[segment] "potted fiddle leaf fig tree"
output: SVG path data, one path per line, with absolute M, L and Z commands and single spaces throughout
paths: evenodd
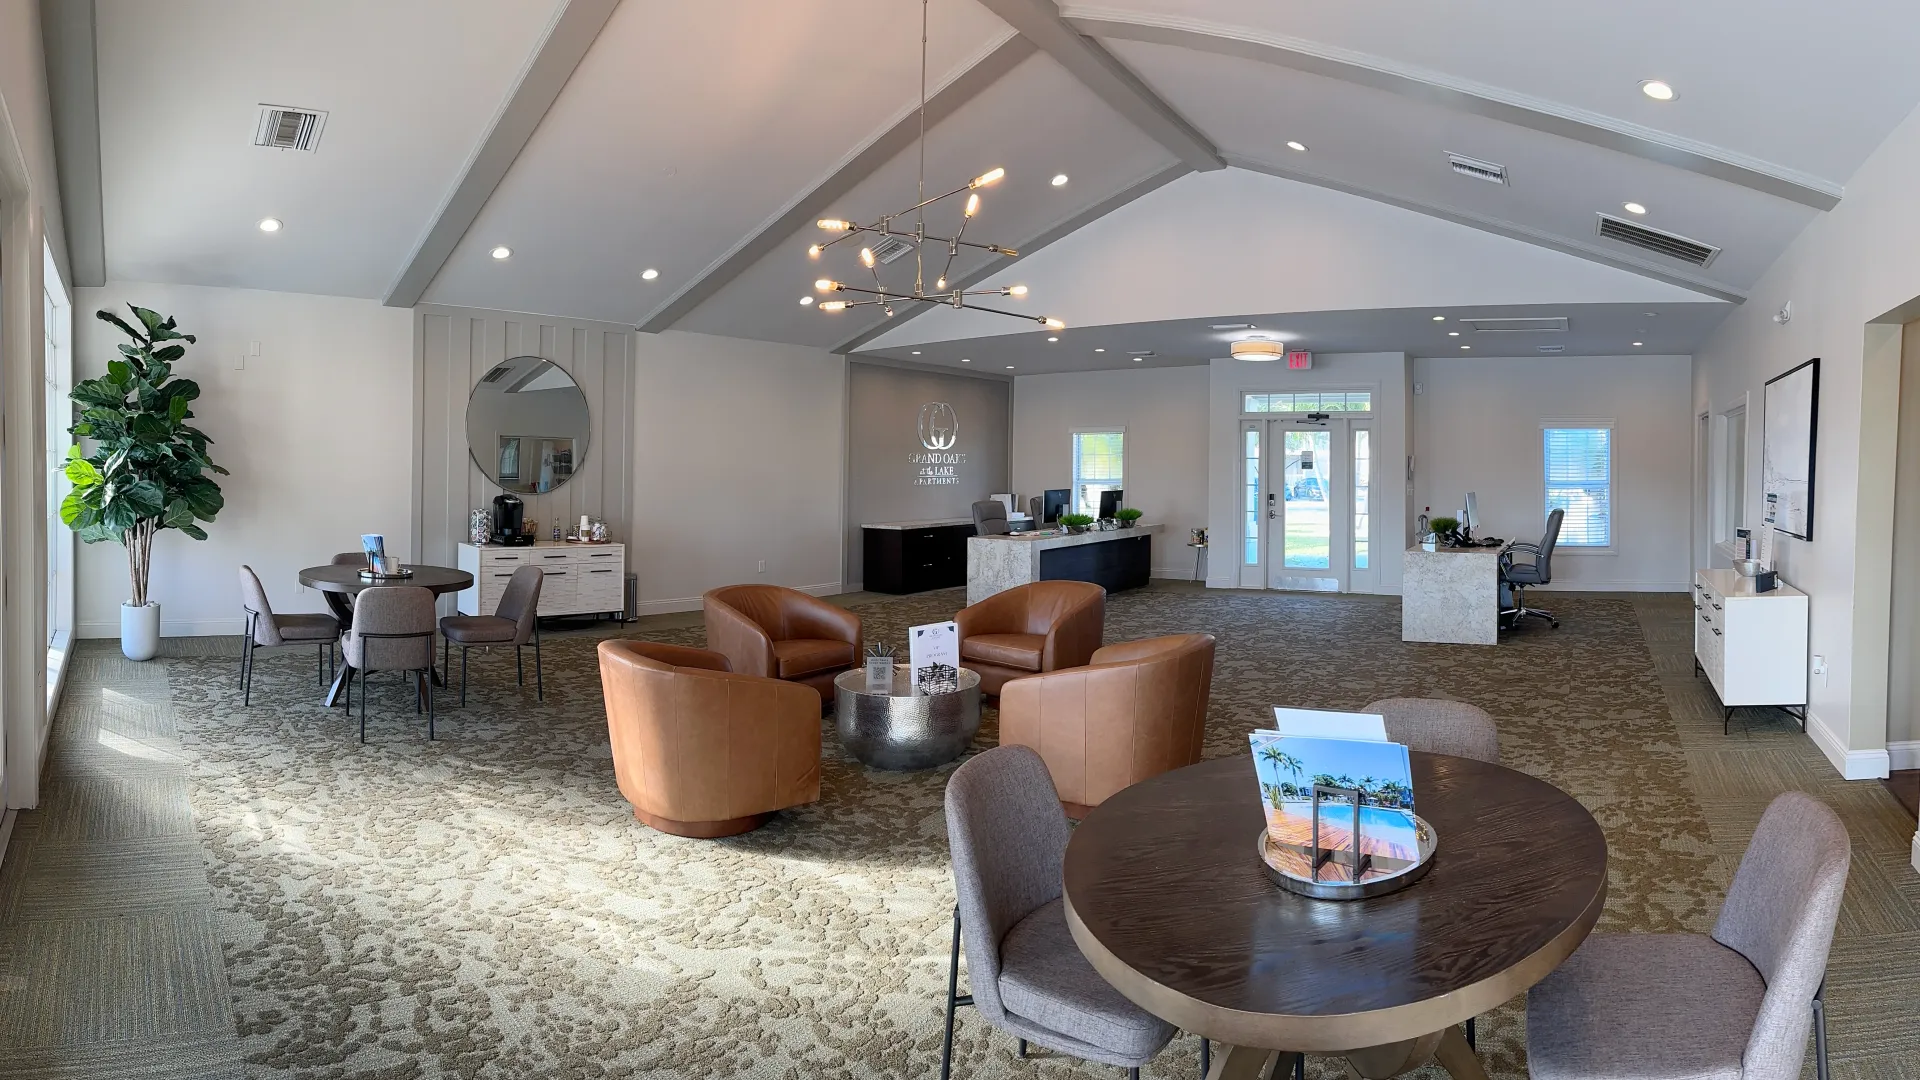
M 176 529 L 197 540 L 208 539 L 199 522 L 211 522 L 224 505 L 221 490 L 208 473 L 228 474 L 208 456 L 209 436 L 186 422 L 194 416 L 189 405 L 201 392 L 194 380 L 173 376 L 174 367 L 196 337 L 178 332 L 175 319 L 129 304 L 139 328 L 104 309 L 96 317 L 115 326 L 132 340 L 119 346 L 121 358 L 110 361 L 105 375 L 78 383 L 69 395 L 80 407 L 79 419 L 68 431 L 91 442 L 95 451 L 86 456 L 77 445 L 70 450 L 65 472 L 74 487 L 61 506 L 61 518 L 86 544 L 117 540 L 127 549 L 132 597 L 122 605 L 122 648 L 129 660 L 148 660 L 158 652 L 160 605 L 148 598 L 153 539 L 160 530 Z

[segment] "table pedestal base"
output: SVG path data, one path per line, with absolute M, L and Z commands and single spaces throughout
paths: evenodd
M 1346 1052 L 1349 1073 L 1365 1080 L 1388 1080 L 1433 1061 L 1441 1066 L 1453 1080 L 1488 1080 L 1487 1074 L 1458 1026 L 1410 1040 Z M 1297 1053 L 1225 1044 L 1214 1054 L 1207 1080 L 1286 1080 L 1292 1073 Z

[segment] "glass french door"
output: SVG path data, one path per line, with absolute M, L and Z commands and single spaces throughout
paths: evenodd
M 1374 462 L 1370 420 L 1289 418 L 1242 421 L 1241 435 L 1239 581 L 1240 587 L 1310 591 L 1372 591 L 1375 583 L 1370 506 Z

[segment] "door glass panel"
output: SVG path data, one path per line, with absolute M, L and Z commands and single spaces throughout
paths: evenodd
M 1285 503 L 1284 567 L 1302 569 L 1329 569 L 1331 565 L 1331 516 L 1329 510 L 1330 432 L 1324 429 L 1285 431 L 1285 463 L 1282 481 Z
M 1353 569 L 1360 570 L 1370 569 L 1370 522 L 1369 501 L 1370 479 L 1370 429 L 1360 428 L 1353 431 Z
M 1257 428 L 1250 427 L 1243 432 L 1243 565 L 1259 566 L 1260 521 L 1259 512 L 1261 481 L 1260 477 L 1261 433 Z

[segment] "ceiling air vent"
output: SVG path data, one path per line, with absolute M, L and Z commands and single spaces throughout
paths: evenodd
M 1474 331 L 1502 333 L 1519 332 L 1566 332 L 1569 328 L 1568 317 L 1498 317 L 1484 318 L 1468 317 L 1458 320 L 1461 324 Z
M 1448 152 L 1447 156 L 1452 170 L 1458 174 L 1505 186 L 1508 182 L 1507 170 L 1503 165 Z
M 1597 213 L 1597 231 L 1599 236 L 1701 267 L 1709 265 L 1721 249 L 1680 235 L 1650 228 L 1603 213 Z
M 1150 358 L 1156 356 L 1155 352 L 1151 350 L 1133 350 L 1128 352 L 1128 356 L 1139 358 Z
M 261 111 L 254 139 L 254 145 L 269 148 L 310 152 L 315 150 L 328 114 L 322 111 L 261 104 Z
M 870 246 L 875 258 L 880 264 L 890 264 L 912 251 L 913 244 L 895 237 L 888 236 L 881 238 Z
M 1566 346 L 1559 344 L 1554 345 L 1543 345 L 1537 346 L 1538 352 L 1545 354 L 1558 354 L 1564 352 Z

